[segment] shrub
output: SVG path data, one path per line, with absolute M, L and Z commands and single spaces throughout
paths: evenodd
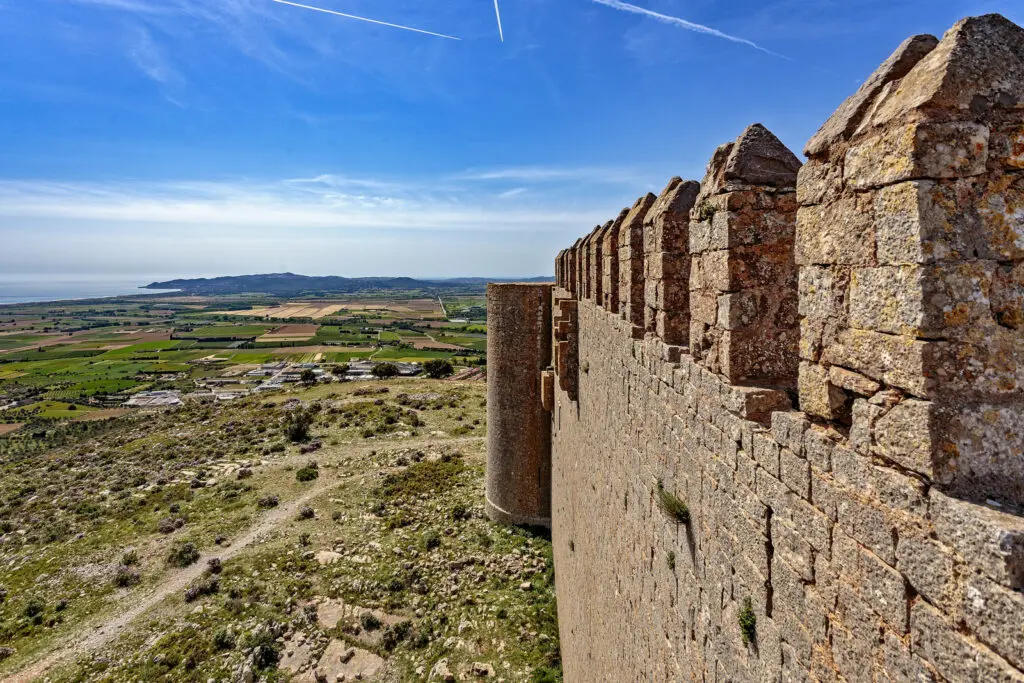
M 307 482 L 315 480 L 319 477 L 318 463 L 314 461 L 310 461 L 307 465 L 299 469 L 296 473 L 296 479 L 300 482 Z
M 223 568 L 220 558 L 210 558 L 207 563 L 207 572 L 215 575 L 221 573 Z
M 116 570 L 113 582 L 116 587 L 125 588 L 137 585 L 141 580 L 141 575 L 139 571 L 131 566 L 121 565 Z
M 543 666 L 533 670 L 531 674 L 530 683 L 561 683 L 563 679 L 561 669 Z
M 212 644 L 216 650 L 233 650 L 236 644 L 236 638 L 233 633 L 224 628 L 220 628 L 214 634 Z
M 252 469 L 247 467 L 243 467 L 238 470 L 237 475 L 237 480 L 243 480 L 252 477 L 253 473 Z
M 424 370 L 429 377 L 435 379 L 439 379 L 450 376 L 455 372 L 451 362 L 446 359 L 432 359 L 425 362 L 423 366 Z
M 394 650 L 398 644 L 405 640 L 411 632 L 413 624 L 409 621 L 403 621 L 391 626 L 387 627 L 382 635 L 381 646 L 388 651 Z
M 259 669 L 266 669 L 275 666 L 280 658 L 281 646 L 277 641 L 274 630 L 263 625 L 253 630 L 246 639 L 245 648 L 252 651 L 252 660 L 255 667 Z
M 441 542 L 439 535 L 434 531 L 427 531 L 423 537 L 424 547 L 429 551 L 437 548 L 440 546 Z
M 121 564 L 127 567 L 138 565 L 140 560 L 138 553 L 135 549 L 129 549 L 123 553 L 121 560 Z
M 45 604 L 42 599 L 35 596 L 31 596 L 26 603 L 23 609 L 23 616 L 32 619 L 39 617 L 42 615 L 45 609 Z
M 168 517 L 160 520 L 157 527 L 159 532 L 163 534 L 170 534 L 184 526 L 186 522 L 184 518 L 178 518 Z
M 307 385 L 311 384 L 315 384 L 317 381 L 317 377 L 313 370 L 308 368 L 303 370 L 300 374 L 300 382 Z
M 279 497 L 273 494 L 269 494 L 262 497 L 257 500 L 257 506 L 263 509 L 271 509 L 277 507 L 279 504 Z
M 661 481 L 659 479 L 657 486 L 656 494 L 658 507 L 669 517 L 673 519 L 678 523 L 687 524 L 690 522 L 690 513 L 686 504 L 675 495 L 665 489 Z
M 398 367 L 391 363 L 378 363 L 372 368 L 371 373 L 376 377 L 383 379 L 394 377 L 398 375 L 399 373 Z
M 219 579 L 215 577 L 211 578 L 204 578 L 197 581 L 188 587 L 185 592 L 184 598 L 186 602 L 192 602 L 204 596 L 216 594 L 219 590 Z
M 190 566 L 199 560 L 200 556 L 200 552 L 191 541 L 177 541 L 171 547 L 167 559 L 167 563 L 172 566 L 182 568 Z
M 299 511 L 299 519 L 304 520 L 313 519 L 315 516 L 315 512 L 313 508 L 309 506 L 302 506 Z
M 370 612 L 364 612 L 360 618 L 360 624 L 364 630 L 368 632 L 378 630 L 383 625 L 380 619 Z
M 471 514 L 467 505 L 462 502 L 457 502 L 451 509 L 450 513 L 453 520 L 456 521 L 466 520 L 470 518 Z
M 332 366 L 330 370 L 331 373 L 336 376 L 344 376 L 349 372 L 350 366 L 346 363 Z
M 757 618 L 752 605 L 752 601 L 750 597 L 746 597 L 738 616 L 739 625 L 743 642 L 746 645 L 756 641 L 756 626 Z
M 312 417 L 308 411 L 302 409 L 298 409 L 291 412 L 285 422 L 285 435 L 291 442 L 296 443 L 306 441 L 309 437 L 309 430 L 312 424 Z

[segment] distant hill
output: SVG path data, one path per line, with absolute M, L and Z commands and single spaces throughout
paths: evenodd
M 434 280 L 421 280 L 405 277 L 348 278 L 337 276 L 307 276 L 290 273 L 256 275 L 228 276 L 213 278 L 183 279 L 151 283 L 142 289 L 179 290 L 182 294 L 205 295 L 227 295 L 249 293 L 259 293 L 283 296 L 340 294 L 351 294 L 371 291 L 450 290 L 482 291 L 488 282 L 537 282 L 554 281 L 549 277 L 522 279 L 457 278 Z

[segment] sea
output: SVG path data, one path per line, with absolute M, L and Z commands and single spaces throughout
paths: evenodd
M 15 279 L 0 276 L 0 306 L 14 304 L 103 298 L 129 295 L 170 293 L 178 290 L 157 290 L 139 289 L 155 279 L 113 279 L 109 280 L 103 279 Z

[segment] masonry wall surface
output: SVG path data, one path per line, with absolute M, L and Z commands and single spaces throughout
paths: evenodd
M 514 469 L 534 456 L 517 442 L 550 428 L 550 497 L 562 653 L 567 683 L 598 681 L 696 681 L 979 682 L 1024 683 L 1024 30 L 998 15 L 961 20 L 943 38 L 912 36 L 843 104 L 806 146 L 804 165 L 769 131 L 756 123 L 714 153 L 702 184 L 673 177 L 660 198 L 649 194 L 556 257 L 557 283 L 546 304 L 513 296 L 491 303 L 488 490 L 540 491 L 544 482 Z
M 556 391 L 553 419 L 552 515 L 565 681 L 1023 681 L 1024 672 L 1024 519 L 999 509 L 947 496 L 920 477 L 856 453 L 837 430 L 811 423 L 802 413 L 775 410 L 787 400 L 777 392 L 733 386 L 684 355 L 679 363 L 664 362 L 664 345 L 657 339 L 633 340 L 631 323 L 584 300 L 577 307 L 579 362 L 578 401 Z M 658 482 L 690 507 L 691 523 L 679 524 L 658 508 Z M 756 617 L 756 637 L 745 645 L 738 618 L 747 597 Z

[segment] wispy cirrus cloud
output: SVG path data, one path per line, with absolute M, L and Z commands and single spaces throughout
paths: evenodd
M 212 228 L 238 226 L 380 230 L 504 231 L 569 229 L 587 225 L 607 211 L 599 207 L 571 210 L 549 205 L 492 206 L 496 193 L 484 193 L 428 190 L 426 184 L 412 183 L 408 185 L 369 180 L 339 182 L 335 176 L 322 176 L 309 181 L 133 182 L 95 183 L 36 181 L 0 181 L 0 226 L 14 219 L 36 219 L 172 225 L 198 225 Z M 499 193 L 509 200 L 525 192 L 524 187 L 521 192 Z
M 449 176 L 454 180 L 477 182 L 500 181 L 545 183 L 546 182 L 570 182 L 637 185 L 651 181 L 650 173 L 629 168 L 601 166 L 569 167 L 534 165 L 527 166 L 481 169 L 471 169 Z
M 667 24 L 672 25 L 694 32 L 712 36 L 748 46 L 770 55 L 789 60 L 790 58 L 767 49 L 750 40 L 732 35 L 710 27 L 681 18 L 664 14 L 619 0 L 593 0 L 595 3 L 618 10 L 648 17 Z
M 136 32 L 128 52 L 129 58 L 137 69 L 146 76 L 166 89 L 177 88 L 185 84 L 185 79 L 172 64 L 164 48 L 156 42 L 150 32 L 140 26 Z M 170 94 L 165 91 L 165 97 L 174 101 Z

